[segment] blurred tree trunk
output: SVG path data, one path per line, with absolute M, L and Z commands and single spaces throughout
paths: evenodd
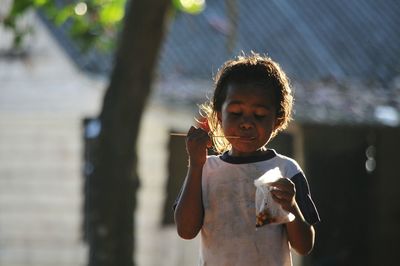
M 110 78 L 110 82 L 104 97 L 103 107 L 100 116 L 101 129 L 94 152 L 93 158 L 94 170 L 91 175 L 88 214 L 88 220 L 89 266 L 129 266 L 134 265 L 134 214 L 136 203 L 136 192 L 139 185 L 137 170 L 137 162 L 136 145 L 142 113 L 148 97 L 162 39 L 165 27 L 167 10 L 169 6 L 170 0 L 131 0 L 127 7 L 123 29 L 116 55 L 114 68 Z

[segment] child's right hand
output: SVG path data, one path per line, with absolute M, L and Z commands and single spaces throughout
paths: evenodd
M 186 147 L 189 158 L 189 166 L 203 166 L 206 160 L 207 152 L 207 148 L 212 146 L 212 142 L 207 132 L 203 129 L 192 126 L 189 130 L 187 134 L 186 141 Z

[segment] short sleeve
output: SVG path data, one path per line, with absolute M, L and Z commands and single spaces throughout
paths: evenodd
M 306 221 L 311 225 L 313 225 L 321 221 L 316 207 L 311 197 L 309 186 L 307 180 L 303 174 L 300 172 L 289 179 L 295 184 L 296 192 L 296 201 Z

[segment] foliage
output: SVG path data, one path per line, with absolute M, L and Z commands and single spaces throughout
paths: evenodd
M 205 0 L 172 0 L 174 6 L 177 10 L 191 14 L 197 14 L 203 11 L 205 7 Z
M 3 22 L 4 26 L 10 29 L 14 34 L 14 48 L 21 48 L 25 36 L 33 30 L 31 27 L 22 27 L 18 24 L 18 20 L 28 11 L 33 9 L 38 11 L 56 25 L 64 27 L 79 46 L 82 51 L 94 48 L 100 51 L 106 52 L 114 49 L 116 37 L 122 26 L 122 20 L 124 16 L 126 0 L 14 0 L 10 11 Z M 205 0 L 172 0 L 173 5 L 177 10 L 191 14 L 197 14 L 205 9 Z
M 88 0 L 84 1 L 40 0 L 14 0 L 10 12 L 4 21 L 4 25 L 12 30 L 14 34 L 14 47 L 20 47 L 24 37 L 33 29 L 21 29 L 18 24 L 18 20 L 29 10 L 36 9 L 44 15 L 57 26 L 62 26 L 66 27 L 71 36 L 77 41 L 82 50 L 94 47 L 100 50 L 108 50 L 113 47 L 115 37 L 121 26 L 121 21 L 124 15 L 124 7 L 126 0 Z

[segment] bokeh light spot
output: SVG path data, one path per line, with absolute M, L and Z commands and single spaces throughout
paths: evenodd
M 82 2 L 80 2 L 75 6 L 74 10 L 76 15 L 82 16 L 86 14 L 87 10 L 87 4 Z
M 192 14 L 197 14 L 201 12 L 205 9 L 205 0 L 174 0 L 173 2 L 177 8 L 184 12 Z

